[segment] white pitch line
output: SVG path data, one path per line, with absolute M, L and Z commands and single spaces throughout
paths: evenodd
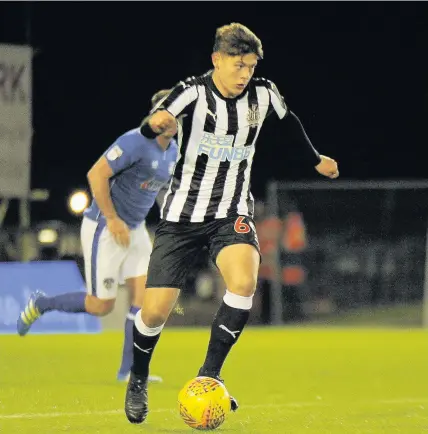
M 94 415 L 103 416 L 119 414 L 122 410 L 108 410 L 106 411 L 97 411 L 89 412 L 91 411 L 79 412 L 68 412 L 63 413 L 59 412 L 45 413 L 18 413 L 14 414 L 0 415 L 0 419 L 28 419 L 47 418 L 70 417 L 77 417 Z
M 47 418 L 70 417 L 93 416 L 106 416 L 111 415 L 124 414 L 124 409 L 118 409 L 114 410 L 96 411 L 72 412 L 63 412 L 41 413 L 20 413 L 1 415 L 0 413 L 0 420 L 9 419 L 28 419 Z M 292 403 L 273 404 L 242 405 L 242 409 L 274 408 L 295 408 L 310 407 L 324 405 L 320 402 L 290 402 Z M 168 408 L 161 408 L 159 409 L 150 410 L 151 413 L 161 413 L 170 412 L 172 413 L 178 411 L 178 409 Z
M 33 413 L 20 413 L 0 415 L 0 420 L 15 419 L 34 419 L 49 418 L 70 417 L 93 416 L 104 416 L 124 414 L 124 409 L 115 409 L 117 410 L 94 411 L 72 412 Z M 274 403 L 264 404 L 244 405 L 240 406 L 242 410 L 249 409 L 290 408 L 321 407 L 326 406 L 333 406 L 333 403 L 327 403 L 320 401 L 314 401 L 312 402 L 304 402 Z M 428 403 L 428 399 L 424 398 L 400 398 L 402 399 L 373 401 L 372 404 L 421 404 Z M 171 408 L 160 408 L 158 409 L 149 410 L 152 413 L 173 413 L 177 412 L 177 409 Z

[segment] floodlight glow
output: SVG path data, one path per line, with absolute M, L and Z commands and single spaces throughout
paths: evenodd
M 69 199 L 68 204 L 70 211 L 74 214 L 79 215 L 83 213 L 83 212 L 87 207 L 89 203 L 89 197 L 86 191 L 77 191 L 73 193 L 72 193 Z
M 47 228 L 40 230 L 38 233 L 38 239 L 39 243 L 44 244 L 52 244 L 56 242 L 58 238 L 58 234 L 56 230 L 48 228 Z

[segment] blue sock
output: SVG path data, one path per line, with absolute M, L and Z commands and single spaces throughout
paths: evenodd
M 39 311 L 42 314 L 49 311 L 58 311 L 72 313 L 77 313 L 86 312 L 85 305 L 85 301 L 87 294 L 84 292 L 74 292 L 72 293 L 67 293 L 52 297 L 41 297 L 36 300 L 36 307 Z
M 120 374 L 127 374 L 130 372 L 133 362 L 133 329 L 134 321 L 136 313 L 141 309 L 135 306 L 131 306 L 126 318 L 125 325 L 125 331 L 123 349 L 121 365 L 119 371 Z

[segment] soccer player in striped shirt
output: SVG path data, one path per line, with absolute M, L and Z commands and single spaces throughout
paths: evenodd
M 169 95 L 159 102 L 142 124 L 142 133 L 148 137 L 154 137 L 178 123 L 179 131 L 179 155 L 168 191 L 165 196 L 161 213 L 161 220 L 156 231 L 153 251 L 150 259 L 146 289 L 142 302 L 142 310 L 136 314 L 134 329 L 134 360 L 125 400 L 125 412 L 131 423 L 143 423 L 148 413 L 147 382 L 151 357 L 165 323 L 175 304 L 192 261 L 202 247 L 207 246 L 212 260 L 218 268 L 227 286 L 223 301 L 213 321 L 207 355 L 197 375 L 220 379 L 220 371 L 231 348 L 239 339 L 248 320 L 255 290 L 260 259 L 259 247 L 253 220 L 253 198 L 250 191 L 250 176 L 256 141 L 264 120 L 273 112 L 282 120 L 286 145 L 290 143 L 299 148 L 303 162 L 313 167 L 321 174 L 334 179 L 339 175 L 337 163 L 333 159 L 319 154 L 312 145 L 296 115 L 289 110 L 274 83 L 265 79 L 252 77 L 258 62 L 263 56 L 262 44 L 255 34 L 241 24 L 233 23 L 217 29 L 212 57 L 214 69 L 199 77 L 193 77 L 177 84 Z M 236 411 L 237 403 L 232 397 L 231 408 Z

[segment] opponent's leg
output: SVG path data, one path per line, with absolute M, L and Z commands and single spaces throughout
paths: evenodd
M 117 245 L 103 222 L 97 222 L 84 218 L 81 227 L 81 239 L 85 263 L 85 271 L 87 292 L 71 292 L 52 297 L 49 297 L 41 291 L 37 291 L 31 295 L 29 301 L 19 317 L 17 323 L 18 334 L 22 336 L 27 334 L 33 323 L 42 315 L 51 311 L 57 311 L 71 313 L 80 313 L 85 312 L 97 316 L 105 316 L 113 310 L 117 293 L 118 276 L 120 267 L 127 253 L 126 249 Z
M 121 381 L 128 381 L 133 360 L 133 326 L 137 312 L 141 309 L 143 293 L 145 287 L 147 276 L 143 275 L 138 277 L 126 279 L 126 285 L 129 292 L 129 304 L 130 306 L 128 314 L 126 316 L 124 331 L 124 338 L 121 364 L 116 378 Z
M 18 319 L 17 326 L 18 334 L 22 336 L 26 335 L 34 322 L 44 314 L 51 311 L 56 311 L 70 313 L 87 313 L 96 316 L 105 316 L 113 310 L 116 299 L 100 299 L 95 296 L 89 295 L 83 292 L 72 292 L 50 297 L 40 291 L 36 291 L 30 297 L 25 308 L 21 313 Z

